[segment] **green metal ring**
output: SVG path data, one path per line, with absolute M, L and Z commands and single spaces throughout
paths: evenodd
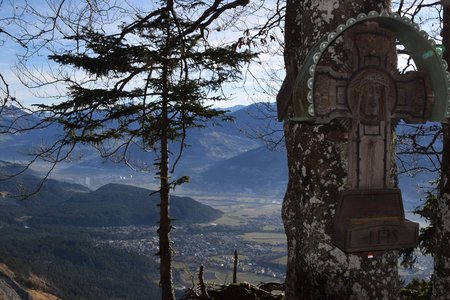
M 414 61 L 419 71 L 423 71 L 428 74 L 434 94 L 435 101 L 431 112 L 430 121 L 434 121 L 445 122 L 450 116 L 450 86 L 449 84 L 450 74 L 447 70 L 447 63 L 442 58 L 442 50 L 436 47 L 436 43 L 425 31 L 421 30 L 419 25 L 413 22 L 408 18 L 402 17 L 395 13 L 389 13 L 384 10 L 379 13 L 373 10 L 367 14 L 361 13 L 355 18 L 348 19 L 345 24 L 338 25 L 336 30 L 325 35 L 316 43 L 308 53 L 304 63 L 300 69 L 296 80 L 293 92 L 293 103 L 295 116 L 291 119 L 295 121 L 314 121 L 314 97 L 313 92 L 315 73 L 316 67 L 328 47 L 346 31 L 350 28 L 360 23 L 367 21 L 376 21 L 384 27 L 394 32 L 402 45 L 407 49 Z

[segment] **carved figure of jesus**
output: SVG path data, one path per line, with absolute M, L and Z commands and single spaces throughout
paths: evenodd
M 385 87 L 379 84 L 368 84 L 364 86 L 362 93 L 362 97 L 360 106 L 360 110 L 361 122 L 366 125 L 378 125 L 382 118 L 384 110 L 383 107 L 383 97 L 385 93 Z
M 387 173 L 390 168 L 387 165 L 388 160 L 386 156 L 390 153 L 387 141 L 390 141 L 391 133 L 391 111 L 395 104 L 395 93 L 391 93 L 391 89 L 395 91 L 395 86 L 391 77 L 384 71 L 377 68 L 367 67 L 358 72 L 351 78 L 347 89 L 347 93 L 352 114 L 352 125 L 350 131 L 349 142 L 350 152 L 357 154 L 349 156 L 349 182 L 353 188 L 360 189 L 364 189 L 387 188 L 386 183 L 386 179 Z

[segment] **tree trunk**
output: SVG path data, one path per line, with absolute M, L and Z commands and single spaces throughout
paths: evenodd
M 437 207 L 437 212 L 435 224 L 436 228 L 435 244 L 435 248 L 433 252 L 434 260 L 434 273 L 432 279 L 432 299 L 449 299 L 450 283 L 450 194 L 450 127 L 449 122 L 443 124 L 443 151 L 441 169 L 441 176 L 439 188 L 439 193 Z M 446 4 L 443 8 L 443 29 L 441 34 L 443 38 L 443 43 L 446 49 L 443 58 L 450 64 L 450 6 Z
M 346 188 L 348 159 L 347 158 L 348 136 L 345 130 L 335 123 L 323 125 L 297 124 L 285 119 L 284 127 L 288 154 L 289 174 L 289 182 L 283 204 L 283 219 L 288 242 L 288 260 L 286 280 L 286 299 L 398 299 L 399 285 L 397 267 L 397 252 L 391 251 L 371 259 L 346 254 L 331 244 L 331 236 L 338 192 Z M 338 25 L 362 12 L 367 13 L 372 10 L 379 11 L 383 8 L 389 8 L 390 1 L 287 0 L 286 12 L 286 38 L 285 61 L 287 72 L 296 72 L 312 45 L 327 32 L 334 31 Z M 329 63 L 335 67 L 341 63 L 342 54 L 330 58 Z M 296 74 L 286 74 L 295 78 Z
M 432 277 L 432 299 L 449 299 L 450 283 L 450 200 L 450 129 L 450 125 L 444 123 L 443 126 L 444 135 L 443 146 L 443 152 L 441 170 L 441 177 L 439 189 L 439 194 L 437 206 L 437 216 L 435 224 L 436 228 L 436 232 L 435 239 L 436 239 L 435 248 L 433 252 L 434 260 L 434 273 Z
M 171 37 L 169 12 L 167 12 L 166 24 L 167 28 L 166 35 L 166 47 L 161 77 L 162 83 L 161 110 L 161 144 L 160 153 L 161 157 L 160 162 L 160 226 L 158 230 L 159 237 L 160 273 L 160 283 L 162 290 L 162 300 L 175 300 L 172 277 L 172 249 L 170 245 L 170 233 L 171 229 L 170 208 L 169 164 L 169 150 L 168 146 L 169 134 L 169 118 L 168 114 L 169 96 L 169 67 L 170 43 Z M 167 1 L 168 8 L 174 5 L 172 1 Z
M 167 71 L 168 65 L 166 64 L 163 71 L 163 90 L 161 115 L 162 119 L 161 130 L 161 141 L 160 180 L 160 226 L 158 231 L 159 235 L 160 272 L 160 282 L 162 290 L 162 300 L 175 300 L 172 278 L 172 250 L 170 244 L 170 240 L 171 222 L 169 214 L 170 210 L 169 176 L 168 139 L 168 100 L 167 83 L 168 73 Z

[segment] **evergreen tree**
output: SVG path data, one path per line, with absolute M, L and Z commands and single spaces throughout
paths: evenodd
M 47 159 L 51 154 L 56 161 L 67 156 L 77 143 L 95 145 L 104 157 L 120 157 L 121 162 L 130 163 L 131 150 L 137 145 L 148 151 L 156 151 L 160 156 L 155 163 L 160 184 L 160 219 L 159 230 L 160 283 L 163 299 L 174 299 L 171 262 L 172 258 L 170 232 L 172 228 L 170 214 L 170 189 L 186 181 L 187 177 L 171 180 L 170 175 L 182 153 L 188 128 L 202 127 L 206 120 L 220 116 L 224 113 L 205 104 L 207 100 L 218 101 L 226 99 L 221 92 L 223 83 L 239 79 L 241 65 L 249 61 L 255 56 L 247 51 L 238 51 L 235 46 L 212 46 L 208 41 L 208 28 L 227 10 L 246 5 L 246 0 L 227 1 L 215 0 L 210 5 L 208 1 L 169 0 L 159 2 L 149 14 L 135 16 L 133 21 L 122 25 L 115 34 L 84 27 L 80 34 L 69 37 L 77 46 L 74 51 L 51 55 L 51 59 L 60 64 L 72 66 L 81 70 L 85 78 L 83 82 L 67 79 L 69 86 L 68 99 L 56 104 L 47 105 L 43 104 L 38 105 L 39 111 L 46 112 L 46 122 L 62 124 L 65 136 L 51 146 L 40 151 L 39 156 Z M 178 142 L 180 147 L 178 152 L 169 150 L 169 141 Z M 178 153 L 173 163 L 169 162 L 171 153 Z

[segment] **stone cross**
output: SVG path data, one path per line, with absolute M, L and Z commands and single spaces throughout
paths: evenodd
M 392 133 L 400 119 L 412 123 L 421 123 L 425 121 L 430 113 L 433 97 L 427 78 L 423 72 L 409 72 L 405 74 L 400 74 L 397 68 L 397 56 L 395 44 L 395 35 L 388 30 L 382 28 L 375 22 L 367 22 L 362 25 L 355 26 L 344 33 L 344 48 L 346 61 L 337 72 L 326 66 L 318 66 L 316 70 L 315 86 L 313 91 L 315 98 L 315 113 L 317 118 L 330 121 L 336 118 L 345 126 L 349 134 L 349 156 L 348 181 L 350 189 L 376 189 L 391 188 L 395 185 L 391 180 L 390 172 L 393 155 L 391 151 Z

